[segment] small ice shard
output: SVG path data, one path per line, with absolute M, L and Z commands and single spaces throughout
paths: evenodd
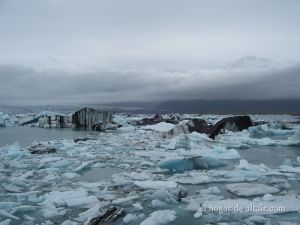
M 135 203 L 131 205 L 135 208 L 132 210 L 137 211 L 142 211 L 143 209 L 142 205 L 139 203 Z
M 266 194 L 263 196 L 263 200 L 266 201 L 273 201 L 274 200 L 274 196 L 270 194 Z
M 198 218 L 202 216 L 203 214 L 203 212 L 200 207 L 196 212 L 197 213 L 194 213 L 193 217 L 196 218 Z
M 272 193 L 276 193 L 280 191 L 279 189 L 262 184 L 252 183 L 236 183 L 232 184 L 228 184 L 225 186 L 227 190 L 234 194 L 238 196 L 244 196 L 246 197 L 251 196 L 268 194 Z
M 134 184 L 139 187 L 146 189 L 172 189 L 177 187 L 178 186 L 176 182 L 172 181 L 161 181 L 147 180 L 145 181 L 135 181 Z
M 242 159 L 241 158 L 240 163 L 238 167 L 239 169 L 246 170 L 250 170 L 250 167 L 248 161 L 244 159 Z
M 170 170 L 183 172 L 184 171 L 202 169 L 206 169 L 224 166 L 226 165 L 226 163 L 218 159 L 210 157 L 205 157 L 197 156 L 197 157 L 178 159 L 171 159 L 162 161 L 159 163 L 159 167 L 163 169 L 167 169 Z
M 48 144 L 40 143 L 37 144 L 29 147 L 28 150 L 29 150 L 31 154 L 40 154 L 51 153 L 55 153 L 57 150 L 57 148 Z
M 28 221 L 35 221 L 36 219 L 35 218 L 28 215 L 24 215 L 23 218 Z
M 124 224 L 127 224 L 133 221 L 143 217 L 145 215 L 143 214 L 138 215 L 134 214 L 127 214 L 123 219 Z
M 21 205 L 23 206 L 19 206 L 14 208 L 9 212 L 12 214 L 18 213 L 22 212 L 22 213 L 24 212 L 28 212 L 36 210 L 36 207 L 35 206 L 25 205 Z
M 162 225 L 170 223 L 174 221 L 175 221 L 176 217 L 176 212 L 173 210 L 161 210 L 151 213 L 149 217 L 143 221 L 140 225 Z

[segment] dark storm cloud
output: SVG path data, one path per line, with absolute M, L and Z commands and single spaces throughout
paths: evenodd
M 57 70 L 47 70 L 37 71 L 33 69 L 22 66 L 0 66 L 0 83 L 3 84 L 0 93 L 0 101 L 7 104 L 10 103 L 23 104 L 36 103 L 88 103 L 99 102 L 103 103 L 129 101 L 184 99 L 272 99 L 297 98 L 300 94 L 299 86 L 300 84 L 300 63 L 297 64 L 276 66 L 263 66 L 260 64 L 254 68 L 254 64 L 250 62 L 251 68 L 242 64 L 226 67 L 204 69 L 192 71 L 160 70 L 107 70 L 103 69 L 94 71 L 88 73 L 72 72 L 65 72 Z
M 179 0 L 154 1 L 132 0 L 112 0 L 108 1 L 96 0 L 85 1 L 77 0 L 0 0 L 0 103 L 10 104 L 104 102 L 196 98 L 212 99 L 229 98 L 254 99 L 269 98 L 299 98 L 297 87 L 299 81 L 300 23 L 300 1 L 296 0 L 253 0 L 249 1 L 233 0 L 192 0 L 187 2 Z M 243 57 L 247 55 L 253 55 L 258 57 Z

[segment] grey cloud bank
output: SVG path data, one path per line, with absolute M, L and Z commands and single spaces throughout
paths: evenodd
M 300 13 L 300 2 L 296 0 L 241 1 L 237 0 L 219 1 L 214 0 L 206 1 L 154 1 L 122 0 L 102 1 L 57 0 L 47 1 L 27 0 L 23 1 L 9 0 L 0 0 L 0 103 L 13 104 L 101 103 L 129 101 L 144 101 L 178 99 L 299 99 L 300 71 Z

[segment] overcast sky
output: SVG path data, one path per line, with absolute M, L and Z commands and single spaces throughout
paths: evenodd
M 0 104 L 33 104 L 100 103 L 130 101 L 143 101 L 177 99 L 300 99 L 300 0 L 205 0 L 116 0 L 0 0 Z

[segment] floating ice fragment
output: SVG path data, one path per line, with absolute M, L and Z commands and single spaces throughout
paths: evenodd
M 261 195 L 271 193 L 276 193 L 280 191 L 279 189 L 262 184 L 252 183 L 236 183 L 234 184 L 228 184 L 225 186 L 227 190 L 228 190 L 232 193 L 238 196 L 250 196 Z
M 279 167 L 279 171 L 287 173 L 300 173 L 300 167 L 295 167 L 284 165 Z
M 161 210 L 151 213 L 149 217 L 143 221 L 140 225 L 160 225 L 167 224 L 173 222 L 176 218 L 176 212 L 172 210 Z
M 239 169 L 246 170 L 250 170 L 250 167 L 248 161 L 244 159 L 242 159 L 241 158 L 240 163 L 238 167 Z
M 79 223 L 75 222 L 69 220 L 64 221 L 61 225 L 76 225 Z
M 12 214 L 18 213 L 23 212 L 21 213 L 25 212 L 28 212 L 36 210 L 36 207 L 28 205 L 21 205 L 23 206 L 19 206 L 12 209 L 13 210 L 9 212 Z
M 59 206 L 65 206 L 67 205 L 66 201 L 71 202 L 72 199 L 87 197 L 88 195 L 87 191 L 83 190 L 79 190 L 77 191 L 63 191 L 65 192 L 55 191 L 51 192 L 44 195 L 44 204 L 53 203 L 57 204 Z
M 261 216 L 255 215 L 251 217 L 250 216 L 249 221 L 250 221 L 256 224 L 265 224 L 266 222 L 266 218 L 265 218 Z
M 151 206 L 154 208 L 163 208 L 168 207 L 168 204 L 164 202 L 157 199 L 155 199 L 151 201 Z
M 0 220 L 0 225 L 9 225 L 11 221 L 11 219 L 7 219 L 1 222 Z
M 142 205 L 139 203 L 135 203 L 131 205 L 135 208 L 132 210 L 137 211 L 142 211 L 143 209 Z
M 19 218 L 15 216 L 10 213 L 7 212 L 3 210 L 0 210 L 0 216 L 6 218 L 17 220 L 19 220 Z
M 176 182 L 172 181 L 159 181 L 147 180 L 145 181 L 135 181 L 134 184 L 139 187 L 146 189 L 172 189 L 177 187 L 178 186 Z
M 44 205 L 42 209 L 42 213 L 44 218 L 49 219 L 59 216 L 65 215 L 66 211 L 64 208 L 60 207 L 58 208 L 53 205 L 53 204 L 46 204 L 48 205 Z
M 263 197 L 263 201 L 273 201 L 274 200 L 274 196 L 270 194 L 265 194 Z

